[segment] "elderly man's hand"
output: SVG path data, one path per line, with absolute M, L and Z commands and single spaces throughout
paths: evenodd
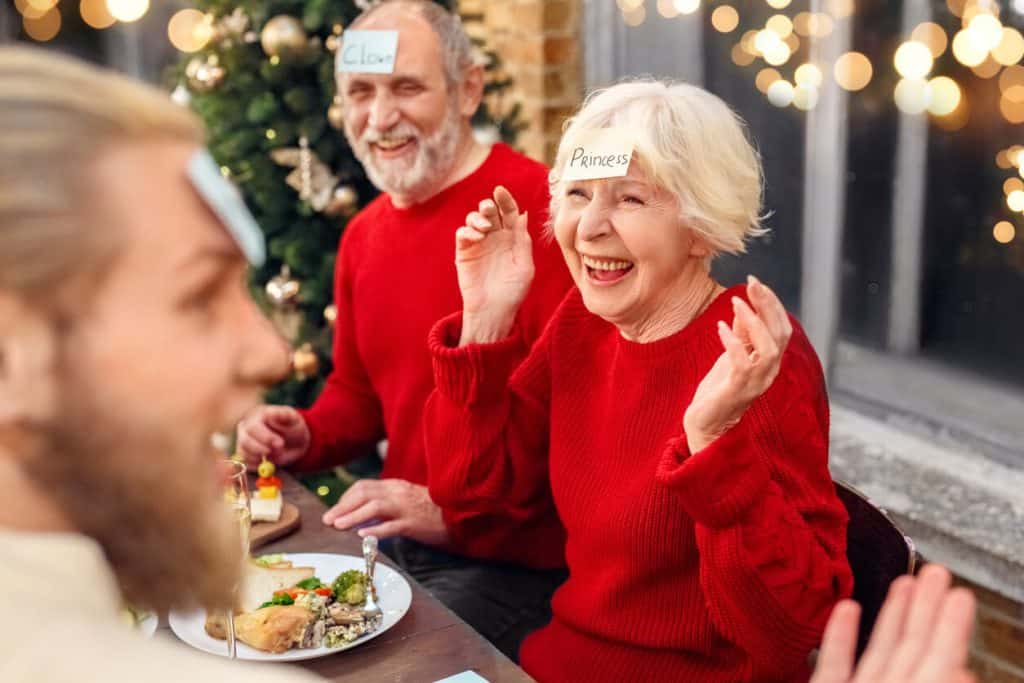
M 324 524 L 340 529 L 350 529 L 372 523 L 358 530 L 359 535 L 374 535 L 382 538 L 401 536 L 430 545 L 442 545 L 448 541 L 448 533 L 442 517 L 441 509 L 431 500 L 427 488 L 401 479 L 385 479 L 381 480 L 361 480 L 352 485 L 342 496 L 336 505 L 323 514 Z
M 480 201 L 479 210 L 467 215 L 465 224 L 456 231 L 456 263 L 458 279 L 463 302 L 463 327 L 461 345 L 497 341 L 507 336 L 511 330 L 516 313 L 528 291 L 534 275 L 531 239 L 528 229 L 528 215 L 520 213 L 516 202 L 506 189 L 500 186 L 495 189 L 493 198 Z
M 893 583 L 874 629 L 868 647 L 854 672 L 853 667 L 858 632 L 859 606 L 851 601 L 842 601 L 834 610 L 825 633 L 812 683 L 968 683 L 975 680 L 966 668 L 969 642 L 974 621 L 975 603 L 970 591 L 960 588 L 950 590 L 951 578 L 948 571 L 937 565 L 927 565 L 917 578 L 901 577 Z
M 309 448 L 311 437 L 309 429 L 301 415 L 293 408 L 286 406 L 263 405 L 253 410 L 237 425 L 237 448 L 250 468 L 255 468 L 264 457 L 282 466 L 290 465 L 302 458 Z
M 773 291 L 751 276 L 746 290 L 753 308 L 737 296 L 733 298 L 734 320 L 732 328 L 719 320 L 719 335 L 725 350 L 699 385 L 684 417 L 684 429 L 691 453 L 697 453 L 738 423 L 751 403 L 769 388 L 778 374 L 783 354 L 792 333 L 792 326 L 785 309 Z

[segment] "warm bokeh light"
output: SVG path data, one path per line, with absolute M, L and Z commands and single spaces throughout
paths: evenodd
M 815 37 L 822 38 L 828 37 L 833 32 L 834 26 L 834 21 L 830 15 L 823 13 L 815 13 L 811 15 L 808 26 L 811 35 Z
M 994 77 L 1000 73 L 1002 66 L 989 56 L 983 63 L 972 68 L 972 72 L 981 79 L 989 79 Z
M 811 13 L 805 11 L 797 14 L 793 19 L 794 31 L 800 35 L 808 38 L 811 35 L 810 24 Z
M 701 1 L 699 0 L 675 0 L 675 7 L 677 11 L 683 14 L 691 14 L 700 9 Z
M 32 8 L 41 14 L 44 14 L 57 5 L 58 0 L 26 0 L 28 6 Z
M 126 23 L 130 23 L 141 19 L 149 9 L 150 4 L 149 0 L 106 0 L 108 11 L 119 21 Z
M 623 21 L 629 26 L 634 27 L 640 26 L 644 21 L 646 17 L 646 11 L 643 5 L 641 4 L 633 9 L 622 12 Z
M 994 226 L 993 232 L 993 236 L 996 241 L 1005 244 L 1011 242 L 1015 237 L 1015 228 L 1009 221 L 1001 221 Z
M 1008 66 L 1017 64 L 1024 56 L 1024 37 L 1017 29 L 1010 27 L 1006 27 L 1003 31 L 1002 39 L 998 46 L 992 52 L 992 58 L 1001 65 Z
M 1010 123 L 1015 124 L 1020 124 L 1024 123 L 1024 101 L 1015 101 L 1008 98 L 1005 92 L 1000 99 L 1000 111 L 1005 119 Z
M 793 101 L 795 90 L 792 84 L 785 80 L 781 79 L 771 85 L 768 89 L 767 94 L 767 98 L 772 105 L 779 107 L 788 107 Z
M 986 50 L 974 40 L 967 30 L 960 30 L 954 37 L 952 44 L 953 53 L 956 59 L 962 64 L 969 67 L 974 67 L 983 63 L 988 55 Z
M 34 6 L 35 5 L 29 4 L 28 0 L 14 0 L 15 7 L 22 16 L 23 19 L 39 19 L 46 13 L 47 9 L 39 9 Z
M 1019 85 L 1024 86 L 1024 66 L 1016 65 L 1005 68 L 1000 75 L 999 82 L 1000 90 L 1004 92 L 1013 87 Z
M 1010 178 L 1005 181 L 1003 188 L 1004 192 L 1007 196 L 1015 191 L 1024 192 L 1024 182 L 1019 178 Z
M 1012 165 L 1021 166 L 1024 160 L 1024 156 L 1020 156 L 1024 153 L 1024 146 L 1018 145 L 1012 145 L 1007 151 L 1008 157 Z
M 736 29 L 739 23 L 739 15 L 736 9 L 729 5 L 723 5 L 716 8 L 711 15 L 711 22 L 714 28 L 720 32 L 725 33 L 729 33 Z
M 1005 149 L 999 151 L 996 156 L 995 162 L 998 168 L 1005 170 L 1007 170 L 1013 167 L 1006 150 Z M 1006 189 L 1006 193 L 1010 192 Z
M 174 14 L 171 18 L 168 25 L 168 37 L 173 46 L 180 51 L 188 53 L 195 52 L 202 49 L 212 37 L 212 24 L 201 11 L 194 9 L 183 9 Z
M 952 78 L 941 76 L 929 80 L 930 98 L 928 108 L 929 112 L 936 116 L 945 116 L 954 112 L 959 106 L 962 95 L 960 87 Z
M 941 26 L 933 22 L 925 22 L 917 26 L 911 34 L 911 40 L 921 43 L 927 46 L 933 57 L 937 59 L 944 53 L 948 46 L 948 38 L 946 33 Z
M 946 0 L 947 7 L 951 13 L 958 17 L 962 17 L 967 0 Z
M 819 90 L 815 87 L 797 86 L 794 90 L 793 101 L 793 105 L 798 109 L 805 111 L 812 109 L 816 106 L 819 98 Z
M 786 43 L 780 41 L 778 44 L 773 44 L 769 50 L 763 55 L 765 62 L 773 66 L 780 66 L 786 63 L 790 58 L 792 53 L 789 47 Z
M 837 18 L 845 18 L 851 16 L 855 10 L 855 5 L 854 0 L 829 0 L 829 10 L 831 14 Z
M 52 8 L 36 18 L 32 18 L 26 15 L 22 17 L 23 29 L 26 34 L 35 41 L 44 42 L 51 40 L 59 33 L 61 26 L 61 16 L 58 9 Z
M 801 86 L 813 88 L 819 88 L 823 82 L 823 75 L 820 69 L 815 65 L 810 63 L 806 63 L 796 68 L 794 76 L 795 82 Z
M 1024 85 L 1013 85 L 1005 90 L 1002 96 L 1011 102 L 1016 103 L 1024 102 Z
M 837 59 L 833 70 L 836 81 L 843 88 L 849 91 L 859 91 L 866 87 L 871 81 L 873 74 L 873 68 L 871 62 L 864 54 L 857 52 L 849 52 L 842 55 Z
M 737 44 L 732 48 L 731 55 L 732 61 L 739 66 L 749 66 L 754 62 L 755 56 L 743 48 L 742 44 Z
M 966 29 L 976 43 L 988 51 L 993 50 L 1000 44 L 1003 36 L 1003 25 L 997 17 L 991 14 L 985 13 L 979 13 L 971 19 Z
M 767 4 L 771 7 L 775 9 L 783 9 L 789 6 L 792 0 L 766 0 Z
M 756 57 L 759 53 L 756 47 L 755 42 L 757 36 L 759 32 L 755 30 L 749 30 L 744 33 L 741 39 L 740 44 L 743 50 Z
M 800 48 L 800 41 L 795 32 L 791 34 L 784 39 L 785 44 L 790 48 L 791 53 L 797 52 Z
M 757 54 L 763 55 L 775 48 L 776 46 L 784 44 L 778 34 L 770 30 L 767 29 L 757 32 L 752 43 Z
M 766 23 L 766 28 L 775 33 L 781 38 L 787 38 L 793 31 L 793 23 L 786 15 L 778 14 L 769 18 Z
M 84 22 L 91 27 L 97 29 L 104 29 L 113 25 L 118 20 L 109 12 L 105 0 L 81 0 L 80 7 L 80 13 Z
M 922 79 L 931 71 L 934 61 L 931 51 L 925 44 L 914 41 L 907 41 L 900 45 L 895 54 L 894 59 L 895 68 L 900 75 L 907 79 Z
M 904 113 L 912 115 L 922 114 L 929 107 L 931 95 L 928 83 L 922 79 L 912 79 L 904 78 L 899 81 L 895 89 L 895 101 L 898 108 Z
M 657 0 L 657 10 L 659 14 L 665 18 L 671 19 L 676 17 L 679 15 L 679 11 L 675 8 L 674 0 Z
M 644 0 L 617 0 L 617 4 L 620 10 L 624 13 L 632 11 L 643 5 Z
M 782 78 L 780 73 L 776 69 L 769 67 L 760 70 L 755 79 L 755 84 L 758 90 L 766 95 L 771 85 Z
M 1024 211 L 1024 191 L 1016 190 L 1007 195 L 1006 200 L 1007 205 L 1012 211 L 1017 212 Z

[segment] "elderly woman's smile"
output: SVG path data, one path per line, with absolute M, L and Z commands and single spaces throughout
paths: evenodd
M 695 296 L 706 297 L 708 278 L 706 264 L 709 251 L 704 241 L 684 225 L 679 199 L 669 191 L 650 181 L 635 158 L 626 176 L 566 183 L 555 203 L 553 230 L 576 284 L 589 311 L 618 326 L 627 338 L 648 340 L 671 334 L 685 325 L 688 318 L 681 304 L 688 304 Z

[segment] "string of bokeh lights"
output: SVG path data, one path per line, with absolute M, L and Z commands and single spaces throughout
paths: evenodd
M 980 79 L 998 78 L 1000 115 L 1010 124 L 1024 124 L 1024 37 L 1018 29 L 1002 22 L 1003 5 L 996 0 L 945 0 L 948 10 L 961 24 L 951 38 L 940 23 L 920 22 L 894 52 L 893 66 L 898 77 L 892 96 L 899 110 L 912 116 L 928 113 L 939 127 L 949 131 L 961 130 L 969 120 L 969 104 L 960 82 L 946 74 L 933 75 L 936 61 L 949 50 L 956 61 Z M 707 0 L 655 0 L 656 12 L 667 20 L 696 13 L 704 6 L 716 5 L 710 13 L 710 23 L 717 32 L 739 36 L 730 53 L 736 66 L 757 68 L 754 84 L 773 106 L 809 111 L 818 104 L 820 89 L 830 74 L 838 86 L 853 93 L 865 89 L 875 77 L 876 67 L 867 55 L 854 51 L 844 53 L 829 65 L 809 62 L 810 40 L 832 36 L 838 22 L 849 21 L 856 11 L 855 0 L 825 0 L 823 12 L 802 11 L 792 16 L 784 11 L 791 8 L 792 0 L 752 0 L 778 11 L 761 26 L 742 31 L 740 11 L 730 3 Z M 1004 183 L 1005 204 L 1019 222 L 1024 214 L 1024 145 L 1015 145 L 1000 151 L 995 161 L 1000 169 L 1018 172 Z M 616 0 L 624 22 L 631 27 L 640 26 L 647 18 L 646 0 Z M 1001 220 L 993 228 L 993 238 L 1002 245 L 1012 242 L 1019 231 L 1011 221 Z M 1024 16 L 1024 0 L 1007 0 L 1007 10 Z

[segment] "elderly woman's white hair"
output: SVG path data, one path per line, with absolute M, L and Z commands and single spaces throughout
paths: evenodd
M 556 217 L 563 194 L 559 175 L 581 133 L 594 129 L 616 127 L 628 129 L 634 137 L 634 159 L 651 182 L 665 189 L 678 199 L 683 224 L 703 236 L 714 254 L 744 252 L 746 240 L 768 232 L 761 227 L 762 215 L 763 179 L 760 157 L 748 138 L 744 122 L 720 98 L 696 86 L 647 79 L 626 81 L 590 94 L 574 117 L 567 121 L 550 177 L 552 188 L 551 217 Z

